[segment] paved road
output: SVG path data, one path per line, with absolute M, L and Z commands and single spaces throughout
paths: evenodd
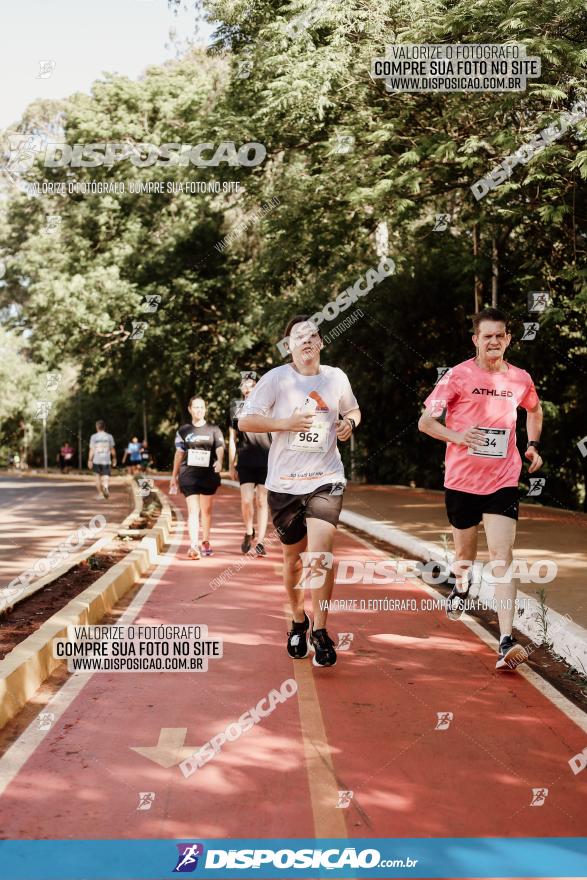
M 294 663 L 284 650 L 288 619 L 279 577 L 280 559 L 276 549 L 265 559 L 243 559 L 237 549 L 242 531 L 236 491 L 223 486 L 217 495 L 212 540 L 216 555 L 196 563 L 186 560 L 186 535 L 136 600 L 136 622 L 207 624 L 212 635 L 224 639 L 224 658 L 210 662 L 209 672 L 104 673 L 72 678 L 46 709 L 56 715 L 50 730 L 40 733 L 35 722 L 0 760 L 0 826 L 3 838 L 179 838 L 197 833 L 201 838 L 312 837 L 563 837 L 583 835 L 585 827 L 582 775 L 574 776 L 567 761 L 585 747 L 587 730 L 583 714 L 559 697 L 559 706 L 551 701 L 552 692 L 532 672 L 496 674 L 494 644 L 475 624 L 451 623 L 443 612 L 419 610 L 432 594 L 419 582 L 378 586 L 337 586 L 337 598 L 414 600 L 418 610 L 349 610 L 331 614 L 329 630 L 350 643 L 334 669 L 315 669 L 308 659 Z M 173 766 L 165 768 L 137 750 L 156 746 L 164 728 L 179 730 L 178 742 L 195 751 L 288 679 L 295 679 L 299 691 L 234 742 L 226 742 L 217 756 L 186 779 L 176 764 L 187 754 L 176 750 Z M 383 555 L 341 529 L 336 549 L 340 558 L 375 561 Z M 150 809 L 138 811 L 139 792 L 155 793 Z M 532 806 L 533 789 L 549 789 L 542 806 Z M 211 581 L 230 569 L 225 585 L 213 590 Z M 339 792 L 354 792 L 347 807 L 339 807 Z M 171 499 L 185 512 L 183 498 Z
M 92 478 L 88 476 L 87 480 L 60 478 L 53 479 L 40 476 L 1 475 L 0 480 L 0 585 L 5 585 L 13 578 L 28 568 L 36 561 L 45 557 L 50 550 L 99 513 L 104 514 L 109 522 L 121 522 L 133 507 L 130 493 L 121 479 L 114 478 L 111 482 L 111 497 L 107 500 L 97 500 Z
M 585 572 L 587 568 L 587 514 L 531 504 L 521 504 L 518 524 L 515 557 L 528 559 L 528 566 L 537 559 L 553 559 L 559 568 L 556 580 L 546 586 L 546 604 L 561 614 L 569 614 L 577 624 L 587 628 L 587 597 L 585 593 Z M 351 484 L 345 494 L 345 508 L 407 532 L 412 536 L 442 544 L 443 534 L 447 537 L 451 550 L 450 526 L 447 520 L 442 492 L 398 486 L 376 486 Z M 479 548 L 481 561 L 488 559 L 484 534 L 481 529 Z M 535 595 L 540 588 L 527 583 L 521 587 L 527 595 Z

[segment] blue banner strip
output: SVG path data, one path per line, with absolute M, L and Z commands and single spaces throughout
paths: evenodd
M 447 880 L 462 878 L 587 878 L 587 837 L 556 838 L 418 838 L 402 839 L 384 838 L 340 839 L 216 839 L 186 838 L 175 840 L 0 840 L 0 874 L 7 880 L 158 880 L 180 876 L 229 878 L 338 878 L 443 878 Z

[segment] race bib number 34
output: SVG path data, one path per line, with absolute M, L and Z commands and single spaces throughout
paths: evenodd
M 288 448 L 293 451 L 297 451 L 323 453 L 327 451 L 330 423 L 325 420 L 320 420 L 315 418 L 310 429 L 306 431 L 296 432 L 290 432 L 289 437 Z
M 203 467 L 208 467 L 210 463 L 210 450 L 200 449 L 188 449 L 187 462 L 188 466 Z
M 474 448 L 468 447 L 468 454 L 480 457 L 493 458 L 497 458 L 501 459 L 506 457 L 507 453 L 510 431 L 510 429 L 502 428 L 497 428 L 477 427 L 477 430 L 484 434 L 484 441 Z

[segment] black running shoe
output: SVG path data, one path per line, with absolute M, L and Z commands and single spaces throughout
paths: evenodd
M 241 544 L 241 553 L 246 554 L 250 551 L 252 544 L 252 540 L 254 536 L 254 531 L 252 535 L 246 533 Z
M 528 659 L 528 654 L 525 648 L 518 643 L 510 636 L 507 635 L 502 637 L 499 648 L 499 655 L 495 668 L 499 670 L 513 670 Z
M 292 628 L 288 633 L 288 639 L 287 650 L 290 656 L 294 659 L 302 659 L 308 656 L 308 633 L 310 629 L 310 620 L 305 613 L 305 618 L 303 623 L 297 623 L 292 620 Z
M 264 545 L 261 541 L 256 544 L 255 551 L 256 555 L 262 557 L 267 555 Z
M 450 620 L 455 621 L 461 617 L 465 607 L 465 602 L 469 595 L 470 588 L 472 583 L 472 574 L 469 570 L 468 577 L 468 582 L 467 589 L 463 592 L 457 591 L 456 581 L 456 577 L 452 571 L 448 580 L 449 586 L 452 582 L 452 590 L 447 600 L 446 613 Z
M 313 661 L 313 665 L 323 667 L 334 666 L 337 661 L 337 655 L 334 647 L 334 643 L 328 634 L 325 628 L 314 630 L 310 633 L 310 646 L 314 653 Z

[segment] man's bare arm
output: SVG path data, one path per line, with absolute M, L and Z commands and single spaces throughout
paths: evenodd
M 526 425 L 528 441 L 539 441 L 541 436 L 543 421 L 543 412 L 540 401 L 535 408 L 527 411 Z M 529 473 L 533 473 L 541 468 L 543 461 L 536 447 L 530 446 L 525 453 L 525 457 L 531 462 L 528 469 Z
M 252 433 L 272 433 L 282 431 L 303 431 L 311 428 L 313 416 L 307 413 L 297 413 L 291 417 L 279 419 L 255 414 L 242 416 L 238 420 L 238 424 L 239 430 Z
M 452 442 L 461 446 L 475 447 L 483 443 L 484 439 L 484 434 L 473 426 L 462 432 L 456 432 L 446 427 L 438 418 L 433 416 L 430 410 L 426 410 L 421 416 L 418 423 L 418 429 L 422 432 L 434 438 L 447 442 Z
M 541 404 L 539 402 L 535 410 L 527 411 L 526 422 L 528 441 L 534 440 L 539 441 L 541 436 L 543 423 L 543 412 Z

